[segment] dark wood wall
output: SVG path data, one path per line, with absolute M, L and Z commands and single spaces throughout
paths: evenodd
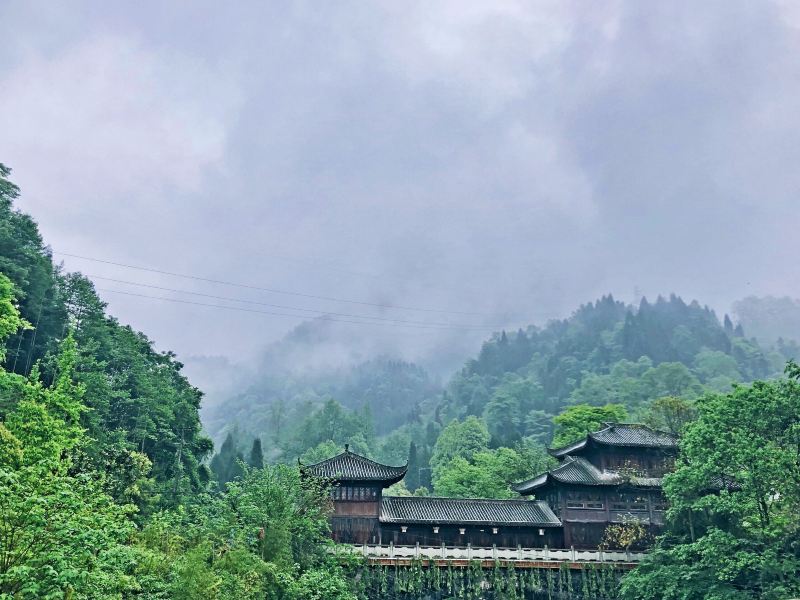
M 552 548 L 559 548 L 563 546 L 563 535 L 560 527 L 527 527 L 515 526 L 497 527 L 497 533 L 493 533 L 493 526 L 457 525 L 438 525 L 438 532 L 434 532 L 435 525 L 408 524 L 404 533 L 400 524 L 384 524 L 380 524 L 382 544 L 394 543 L 396 545 L 413 545 L 418 543 L 422 546 L 438 546 L 443 545 L 464 547 L 470 544 L 476 547 L 515 547 L 519 545 L 529 548 L 541 548 L 546 545 Z
M 563 522 L 563 529 L 564 543 L 565 547 L 572 547 L 579 549 L 596 550 L 603 541 L 605 530 L 611 524 L 605 521 L 589 522 L 567 520 Z M 654 538 L 662 532 L 663 527 L 656 525 L 647 525 L 648 539 L 638 542 L 631 547 L 631 550 L 641 550 L 650 546 Z M 609 547 L 610 550 L 620 550 L 621 548 L 613 547 Z
M 675 452 L 651 448 L 615 447 L 590 447 L 582 455 L 594 465 L 602 470 L 620 470 L 629 469 L 650 477 L 662 477 L 674 469 Z
M 334 540 L 341 543 L 364 544 L 374 544 L 379 543 L 380 537 L 379 523 L 377 517 L 336 516 L 332 516 L 330 520 L 331 528 L 331 533 Z

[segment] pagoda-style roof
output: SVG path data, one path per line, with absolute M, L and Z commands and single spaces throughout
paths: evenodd
M 399 481 L 405 476 L 407 469 L 407 464 L 402 466 L 390 466 L 381 464 L 358 454 L 349 451 L 349 447 L 345 445 L 345 451 L 336 456 L 312 465 L 300 465 L 303 473 L 330 480 L 343 481 L 377 482 L 387 486 Z
M 382 497 L 379 520 L 384 523 L 431 524 L 455 524 L 501 526 L 534 526 L 538 527 L 561 526 L 560 522 L 546 502 L 526 500 L 505 500 L 429 497 Z
M 595 486 L 617 486 L 627 483 L 636 487 L 660 487 L 662 482 L 661 478 L 632 476 L 626 477 L 615 471 L 605 470 L 600 470 L 583 457 L 566 456 L 563 462 L 553 469 L 538 476 L 511 486 L 513 490 L 521 494 L 529 494 L 553 481 L 564 484 Z
M 678 439 L 675 434 L 654 429 L 642 424 L 628 423 L 607 423 L 605 427 L 598 431 L 589 433 L 585 438 L 574 443 L 557 448 L 547 450 L 551 455 L 557 458 L 562 458 L 582 450 L 592 443 L 608 446 L 649 448 L 677 450 Z

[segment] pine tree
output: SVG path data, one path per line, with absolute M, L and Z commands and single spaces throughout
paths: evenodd
M 247 463 L 250 467 L 257 468 L 263 468 L 264 464 L 264 460 L 261 441 L 257 436 L 253 441 Z
M 729 335 L 733 333 L 734 326 L 728 314 L 724 314 L 724 328 L 725 332 L 729 334 Z
M 241 475 L 242 471 L 237 461 L 243 460 L 243 456 L 241 452 L 237 451 L 237 444 L 233 433 L 229 432 L 220 449 L 220 452 L 213 457 L 210 464 L 211 469 L 215 476 L 218 482 L 221 486 Z

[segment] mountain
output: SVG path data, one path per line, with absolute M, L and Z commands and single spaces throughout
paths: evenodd
M 643 298 L 638 306 L 627 305 L 608 295 L 578 308 L 569 318 L 511 333 L 501 332 L 484 343 L 476 358 L 470 360 L 448 383 L 439 409 L 444 420 L 475 415 L 483 417 L 494 437 L 503 437 L 504 444 L 531 435 L 547 442 L 546 424 L 566 406 L 581 403 L 600 406 L 611 402 L 622 404 L 633 414 L 643 409 L 649 401 L 665 395 L 695 397 L 705 390 L 726 390 L 733 383 L 777 376 L 788 358 L 794 358 L 796 347 L 788 344 L 773 348 L 762 346 L 726 315 L 721 321 L 711 309 L 695 301 L 687 303 L 675 295 L 650 302 Z

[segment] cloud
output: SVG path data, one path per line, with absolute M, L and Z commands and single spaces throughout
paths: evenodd
M 71 261 L 68 267 L 150 283 L 328 311 L 463 322 L 472 327 L 518 326 L 562 315 L 605 292 L 633 301 L 634 289 L 650 294 L 676 292 L 726 310 L 732 299 L 754 293 L 797 295 L 800 285 L 791 259 L 798 251 L 796 198 L 800 141 L 797 12 L 792 3 L 680 2 L 657 5 L 621 0 L 586 5 L 578 2 L 296 3 L 287 6 L 244 1 L 232 5 L 147 3 L 137 6 L 77 4 L 61 15 L 33 2 L 0 14 L 10 58 L 0 64 L 0 110 L 0 153 L 23 187 L 23 208 L 33 213 L 56 249 L 313 295 L 451 311 L 447 314 L 396 310 L 214 286 Z M 181 353 L 246 356 L 288 331 L 299 319 L 279 318 L 108 296 L 115 312 Z M 355 326 L 331 328 L 338 343 L 451 365 L 475 350 L 485 332 L 424 333 L 411 330 Z
M 142 199 L 134 209 L 151 208 L 164 200 L 158 196 L 173 192 L 198 193 L 210 171 L 223 169 L 228 124 L 237 104 L 236 91 L 214 92 L 220 76 L 200 61 L 155 50 L 135 38 L 98 34 L 76 42 L 55 55 L 33 52 L 12 69 L 2 75 L 0 86 L 9 92 L 0 97 L 0 128 L 3 132 L 3 147 L 26 186 L 26 196 L 35 212 L 54 211 L 67 222 L 99 215 L 123 217 L 132 205 L 122 200 L 134 194 Z

